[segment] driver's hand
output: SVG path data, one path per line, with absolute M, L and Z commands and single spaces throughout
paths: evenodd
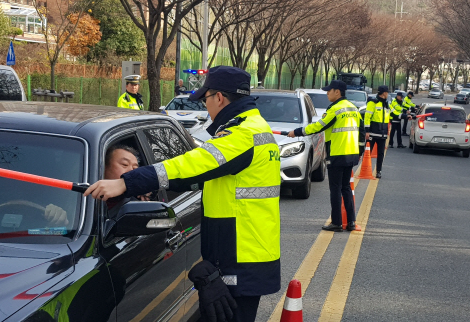
M 293 130 L 289 132 L 287 136 L 291 138 L 294 138 L 295 137 L 294 130 Z
M 150 198 L 152 193 L 151 192 L 144 195 L 137 196 L 138 199 L 142 201 L 151 201 L 151 199 Z
M 110 180 L 101 180 L 97 182 L 92 185 L 85 191 L 84 195 L 85 197 L 91 194 L 94 199 L 99 199 L 105 201 L 111 198 L 116 197 L 122 195 L 126 191 L 126 187 L 124 179 L 120 179 Z
M 69 222 L 67 218 L 67 214 L 65 210 L 62 209 L 62 208 L 52 204 L 50 204 L 45 208 L 45 212 L 44 216 L 47 221 L 51 224 L 53 225 L 60 226 L 67 225 Z

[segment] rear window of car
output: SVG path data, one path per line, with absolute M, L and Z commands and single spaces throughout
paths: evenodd
M 356 101 L 361 101 L 366 102 L 367 98 L 366 93 L 356 92 L 354 92 L 346 91 L 346 99 Z
M 466 115 L 463 109 L 443 109 L 439 107 L 428 107 L 423 114 L 432 113 L 434 114 L 432 116 L 426 117 L 426 121 L 437 122 L 460 123 L 465 123 L 466 119 Z
M 278 95 L 252 95 L 257 97 L 256 104 L 260 112 L 260 113 L 267 122 L 302 123 L 302 117 L 300 101 L 297 97 L 293 96 L 289 97 Z
M 5 178 L 0 176 L 0 185 L 1 189 L 0 198 L 0 242 L 23 243 L 69 243 L 76 231 L 78 226 L 82 194 L 72 191 L 15 180 Z M 79 140 L 54 136 L 0 131 L 0 168 L 48 177 L 73 182 L 82 182 L 84 165 L 84 144 Z
M 431 89 L 432 92 L 440 92 L 440 90 L 435 88 Z
M 165 110 L 185 110 L 202 111 L 206 111 L 206 109 L 201 102 L 197 101 L 191 101 L 190 102 L 188 98 L 174 98 L 168 105 Z
M 331 103 L 328 99 L 326 92 L 324 94 L 322 93 L 308 93 L 308 94 L 312 101 L 315 108 L 318 108 L 327 109 L 328 107 Z
M 0 100 L 17 101 L 22 101 L 22 95 L 21 86 L 14 74 L 11 70 L 1 69 L 0 67 Z

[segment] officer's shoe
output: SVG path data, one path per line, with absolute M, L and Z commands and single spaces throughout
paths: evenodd
M 402 136 L 410 136 L 406 133 L 402 133 Z
M 348 223 L 346 229 L 349 231 L 354 231 L 356 229 L 356 225 L 354 221 L 352 221 Z
M 381 176 L 381 171 L 377 171 L 376 176 L 376 178 L 379 178 L 380 180 Z
M 337 225 L 330 223 L 330 224 L 326 226 L 322 226 L 322 230 L 332 231 L 337 232 L 341 232 L 343 231 L 342 226 L 343 225 Z
M 389 145 L 389 148 L 394 148 L 394 146 L 393 145 Z
M 405 148 L 405 146 L 401 144 L 402 145 L 398 145 L 397 148 Z

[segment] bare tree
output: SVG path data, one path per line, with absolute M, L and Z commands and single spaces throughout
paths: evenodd
M 190 12 L 192 8 L 204 0 L 120 0 L 125 10 L 137 27 L 144 33 L 147 46 L 147 76 L 149 84 L 150 97 L 149 110 L 154 111 L 158 111 L 161 96 L 160 87 L 160 74 L 166 52 L 173 41 L 182 19 L 185 16 Z M 156 41 L 158 37 L 160 41 Z

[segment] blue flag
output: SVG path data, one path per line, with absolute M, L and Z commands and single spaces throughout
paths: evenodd
M 13 65 L 15 65 L 15 55 L 12 41 L 11 40 L 10 45 L 8 51 L 7 57 L 6 61 L 7 60 L 6 64 L 10 66 Z

